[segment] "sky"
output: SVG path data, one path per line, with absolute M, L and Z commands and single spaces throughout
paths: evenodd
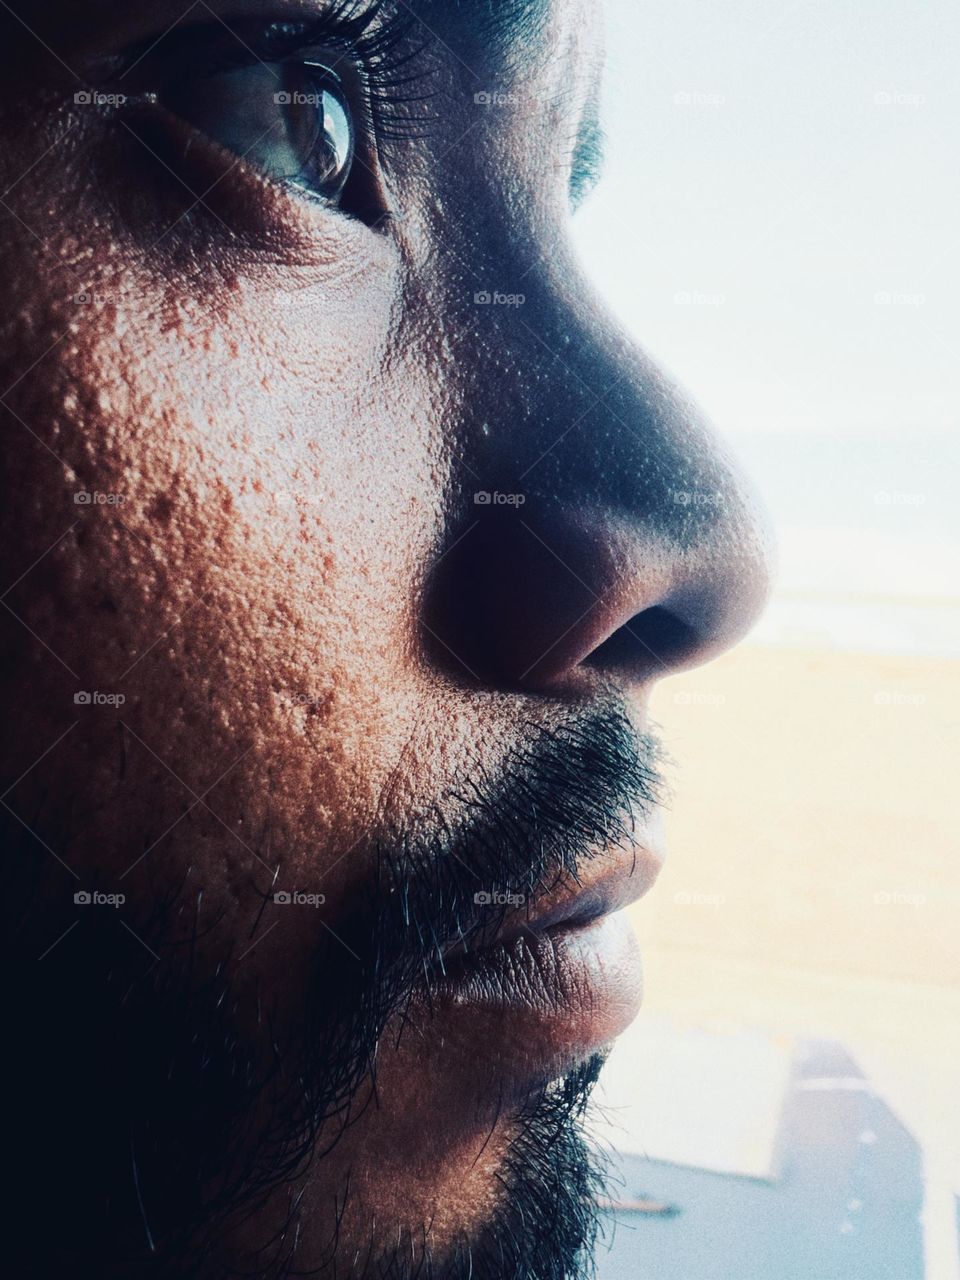
M 861 628 L 876 636 L 878 607 L 901 636 L 879 644 L 911 647 L 910 636 L 926 625 L 935 651 L 960 653 L 960 444 L 960 76 L 960 6 L 953 0 L 803 0 L 727 0 L 608 0 L 609 59 L 603 112 L 608 141 L 605 180 L 576 217 L 576 235 L 587 269 L 623 322 L 696 396 L 761 484 L 777 529 L 782 564 L 776 608 L 796 610 L 805 595 L 814 633 L 825 618 L 813 595 L 862 599 Z

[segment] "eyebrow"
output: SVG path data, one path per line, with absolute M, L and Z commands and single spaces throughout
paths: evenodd
M 555 0 L 427 0 L 434 6 L 442 6 L 448 13 L 452 7 L 464 24 L 470 24 L 474 35 L 489 40 L 497 46 L 499 53 L 533 44 L 545 27 Z M 592 82 L 582 113 L 573 147 L 570 175 L 570 200 L 575 209 L 600 182 L 605 158 L 606 137 L 601 118 L 601 75 L 598 71 Z
M 585 105 L 576 140 L 571 164 L 570 195 L 572 205 L 575 209 L 592 191 L 599 183 L 604 164 L 606 136 L 601 119 L 599 81 L 590 92 Z
M 447 19 L 453 14 L 472 35 L 493 44 L 499 54 L 511 48 L 534 43 L 545 28 L 555 0 L 426 0 L 424 7 L 436 12 L 442 12 Z M 414 3 L 409 6 L 415 11 L 421 6 Z
M 479 11 L 483 25 L 492 28 L 494 33 L 511 43 L 522 43 L 534 38 L 547 22 L 553 0 L 456 0 Z

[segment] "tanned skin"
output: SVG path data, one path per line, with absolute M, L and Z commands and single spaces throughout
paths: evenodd
M 7 1264 L 16 1276 L 221 1280 L 236 1276 L 572 1278 L 584 1267 L 595 1226 L 595 1174 L 580 1115 L 606 1046 L 634 1012 L 633 960 L 584 962 L 619 995 L 600 1001 L 562 965 L 520 1009 L 477 980 L 467 999 L 446 961 L 616 865 L 646 889 L 657 867 L 658 753 L 645 710 L 655 680 L 721 652 L 747 630 L 767 591 L 765 540 L 754 503 L 700 411 L 603 308 L 570 248 L 571 217 L 595 178 L 603 29 L 595 0 L 200 3 L 14 0 L 0 8 L 0 193 L 2 520 L 3 836 L 7 1014 Z M 330 170 L 349 169 L 342 192 L 307 190 L 261 140 L 282 106 L 266 90 L 278 68 L 324 93 Z M 482 894 L 507 889 L 524 902 L 491 910 Z M 355 134 L 350 162 L 334 146 L 343 119 Z

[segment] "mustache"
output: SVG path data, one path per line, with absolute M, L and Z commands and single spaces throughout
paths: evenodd
M 149 1257 L 152 1275 L 190 1275 L 185 1259 L 215 1254 L 227 1223 L 239 1220 L 331 1149 L 349 1124 L 352 1104 L 366 1079 L 375 1079 L 382 1033 L 437 968 L 451 943 L 472 937 L 496 920 L 496 909 L 476 903 L 476 894 L 500 886 L 533 901 L 564 876 L 578 877 L 598 851 L 631 839 L 635 823 L 664 797 L 656 739 L 637 730 L 623 704 L 611 697 L 528 726 L 496 764 L 473 767 L 420 814 L 378 839 L 371 873 L 316 948 L 305 1004 L 296 1026 L 272 1024 L 266 990 L 260 1031 L 240 1030 L 233 999 L 259 1002 L 259 990 L 245 997 L 226 961 L 210 972 L 194 966 L 192 944 L 183 941 L 176 894 L 140 932 L 163 961 L 135 971 L 118 963 L 117 939 L 108 928 L 80 933 L 69 964 L 38 971 L 15 991 L 11 1013 L 23 1054 L 10 1089 L 31 1100 L 11 1118 L 10 1145 L 25 1169 L 16 1214 L 37 1229 L 23 1232 L 24 1246 L 39 1237 L 44 1202 L 29 1190 L 45 1181 L 48 1152 L 60 1153 L 71 1195 L 58 1204 L 63 1243 L 50 1246 L 63 1263 L 109 1277 L 130 1275 Z M 546 1097 L 538 1117 L 553 1117 L 542 1142 L 532 1120 L 521 1165 L 559 1157 L 558 1133 L 591 1082 L 586 1076 L 563 1104 Z M 21 834 L 11 827 L 7 850 L 11 866 L 29 866 Z M 295 1253 L 297 1206 L 275 1249 Z M 11 967 L 18 963 L 13 929 L 6 944 Z M 572 1224 L 586 1211 L 580 1197 L 569 1210 Z M 570 1170 L 581 1165 L 570 1137 Z M 569 1176 L 548 1184 L 560 1193 Z M 67 1045 L 72 1069 L 61 1070 Z M 527 1205 L 524 1222 L 536 1221 Z
M 567 878 L 579 881 L 588 862 L 611 847 L 631 847 L 637 825 L 665 800 L 661 768 L 663 751 L 654 735 L 639 732 L 623 706 L 613 701 L 554 726 L 531 724 L 492 775 L 478 770 L 450 791 L 435 811 L 431 838 L 396 842 L 381 858 L 378 901 L 387 907 L 377 927 L 416 955 L 417 967 L 442 966 L 443 955 L 452 942 L 465 942 L 492 929 L 490 896 L 496 888 L 532 904 Z M 460 815 L 455 822 L 444 816 L 453 810 Z
M 436 801 L 426 815 L 380 842 L 370 882 L 354 894 L 354 905 L 337 924 L 337 938 L 326 937 L 313 986 L 316 1002 L 306 1025 L 325 1029 L 322 1051 L 329 1056 L 329 1028 L 351 1025 L 353 1074 L 341 1081 L 341 1097 L 347 1105 L 363 1074 L 375 1072 L 377 1046 L 388 1021 L 441 972 L 449 948 L 497 932 L 510 907 L 487 902 L 494 889 L 530 905 L 566 879 L 579 881 L 588 862 L 615 847 L 631 848 L 637 825 L 664 801 L 663 752 L 656 736 L 638 729 L 621 701 L 611 698 L 550 725 L 531 724 L 493 770 L 479 766 Z M 341 983 L 329 983 L 341 944 L 354 956 Z M 363 1044 L 362 1061 L 355 1052 Z

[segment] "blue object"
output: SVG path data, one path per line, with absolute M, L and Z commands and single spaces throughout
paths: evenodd
M 775 1181 L 762 1181 L 686 1168 L 632 1156 L 613 1156 L 610 1195 L 613 1200 L 649 1200 L 670 1205 L 677 1212 L 658 1214 L 613 1211 L 605 1215 L 608 1239 L 597 1252 L 598 1280 L 924 1280 L 922 1227 L 923 1173 L 921 1148 L 881 1098 L 877 1097 L 846 1050 L 836 1042 L 801 1042 L 793 1082 L 781 1117 L 779 1178 Z

